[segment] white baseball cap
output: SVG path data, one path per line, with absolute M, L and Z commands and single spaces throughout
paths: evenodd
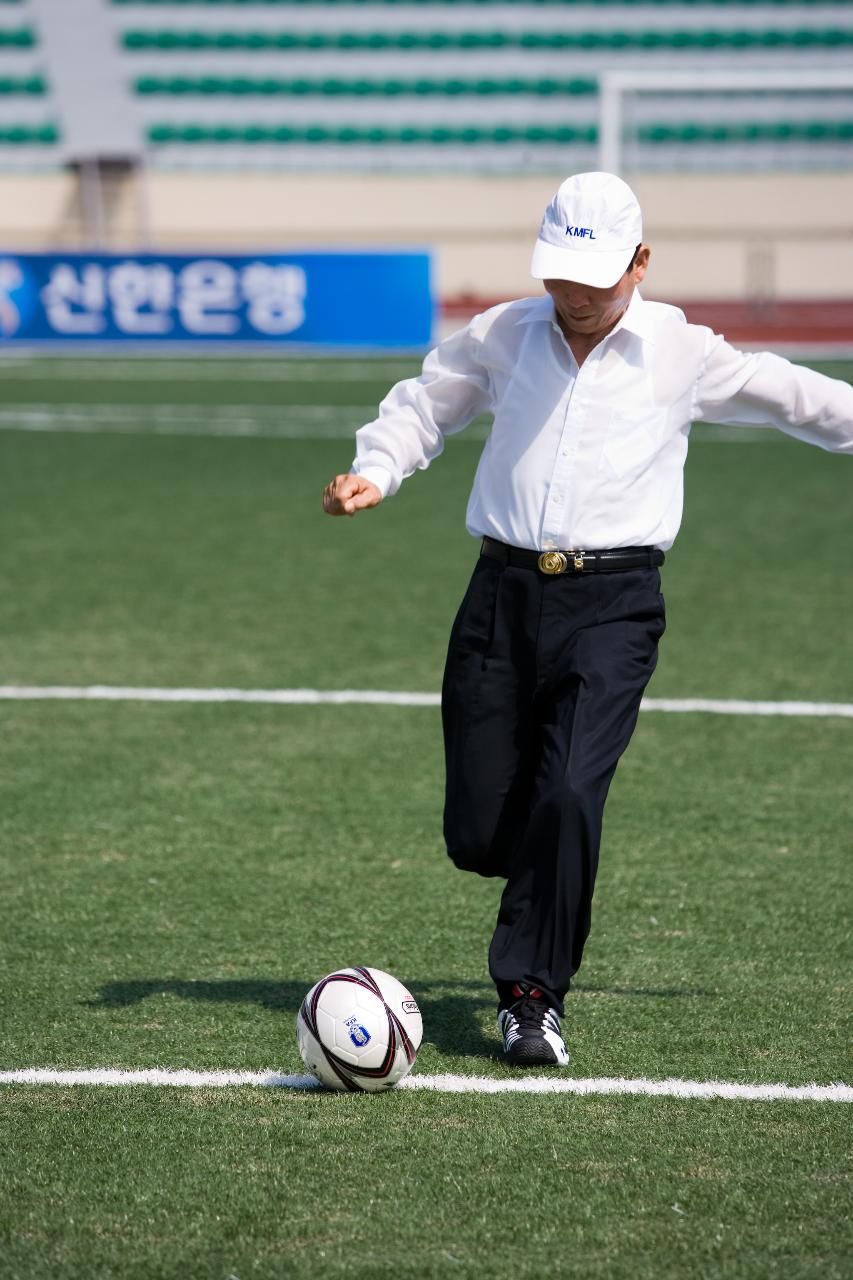
M 604 288 L 612 287 L 627 269 L 633 254 L 643 237 L 641 210 L 635 194 L 621 178 L 607 172 L 588 172 L 574 175 L 562 183 L 545 212 L 532 256 L 531 273 L 535 279 L 562 279 Z

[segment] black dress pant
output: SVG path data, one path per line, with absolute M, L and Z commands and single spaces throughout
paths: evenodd
M 588 933 L 606 795 L 617 764 L 633 732 L 643 691 L 654 669 L 665 618 L 657 568 L 549 577 L 532 568 L 506 566 L 486 556 L 480 557 L 451 632 L 442 696 L 447 775 L 444 828 L 448 854 L 459 868 L 506 879 L 489 956 L 489 970 L 502 998 L 516 980 L 540 987 L 562 1014 L 564 996 L 579 966 Z

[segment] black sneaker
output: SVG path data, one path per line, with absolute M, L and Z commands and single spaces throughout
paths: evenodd
M 498 1025 L 503 1035 L 505 1057 L 508 1063 L 519 1066 L 535 1065 L 566 1066 L 569 1062 L 569 1055 L 562 1037 L 559 1017 L 540 989 L 523 983 L 516 983 L 512 988 L 513 1003 L 498 1010 Z

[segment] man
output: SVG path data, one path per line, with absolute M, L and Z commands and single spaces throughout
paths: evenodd
M 742 354 L 671 306 L 643 301 L 637 291 L 650 261 L 639 206 L 631 189 L 614 174 L 584 173 L 564 181 L 545 212 L 532 260 L 532 276 L 543 281 L 547 296 L 502 304 L 478 316 L 426 356 L 421 376 L 398 383 L 383 401 L 378 418 L 357 432 L 357 456 L 349 474 L 338 476 L 324 491 L 325 512 L 350 516 L 395 492 L 404 478 L 440 454 L 445 438 L 485 411 L 495 416 L 468 502 L 467 529 L 482 542 L 481 554 L 451 633 L 442 697 L 447 774 L 444 831 L 449 855 L 459 868 L 506 879 L 489 957 L 506 1057 L 514 1065 L 568 1063 L 559 1017 L 588 935 L 605 797 L 619 758 L 629 742 L 665 624 L 658 569 L 680 526 L 688 432 L 697 418 L 736 424 L 768 423 L 826 449 L 853 453 L 853 388 L 768 353 Z

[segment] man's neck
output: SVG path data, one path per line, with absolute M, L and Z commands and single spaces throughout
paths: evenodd
M 573 335 L 568 333 L 563 328 L 563 333 L 577 363 L 578 367 L 582 366 L 586 358 L 610 330 L 598 335 Z
M 623 318 L 628 308 L 627 305 L 608 327 L 591 334 L 578 333 L 570 329 L 561 318 L 557 317 L 558 323 L 565 338 L 579 367 L 583 364 L 586 359 L 599 343 L 614 330 Z

